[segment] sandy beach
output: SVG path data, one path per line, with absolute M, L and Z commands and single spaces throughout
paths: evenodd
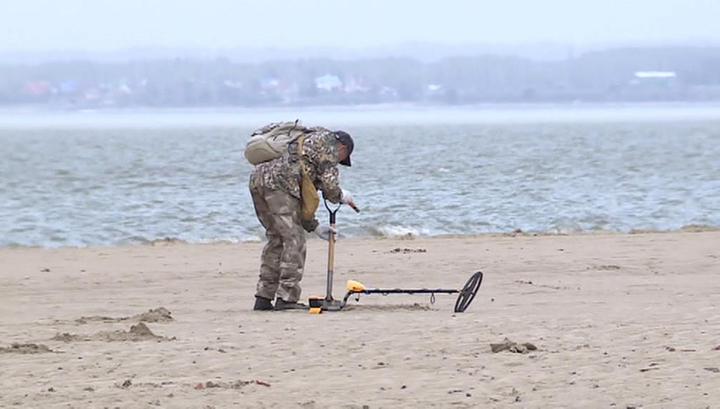
M 142 246 L 46 249 L 0 248 L 0 407 L 40 408 L 216 408 L 239 407 L 266 408 L 502 408 L 597 407 L 614 408 L 720 408 L 720 230 L 699 229 L 667 233 L 543 235 L 490 235 L 405 239 L 353 239 L 340 241 L 337 246 L 335 296 L 342 297 L 346 279 L 355 278 L 370 287 L 460 287 L 474 271 L 483 271 L 486 277 L 475 301 L 464 314 L 453 314 L 454 296 L 438 295 L 434 306 L 425 295 L 364 296 L 344 312 L 313 315 L 303 312 L 251 312 L 262 243 L 204 245 L 166 242 Z M 302 296 L 324 293 L 327 249 L 325 241 L 310 240 Z M 507 339 L 518 345 L 495 353 L 491 347 Z

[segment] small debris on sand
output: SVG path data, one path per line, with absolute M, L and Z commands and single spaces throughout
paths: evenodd
M 506 338 L 502 343 L 490 344 L 491 349 L 493 353 L 496 353 L 504 351 L 508 351 L 514 353 L 526 354 L 531 351 L 535 351 L 539 349 L 533 344 L 528 342 L 524 343 L 516 343 Z
M 267 387 L 271 387 L 270 383 L 260 380 L 245 381 L 239 380 L 232 382 L 216 382 L 210 381 L 203 383 L 201 382 L 196 384 L 193 388 L 197 390 L 209 389 L 213 388 L 230 389 L 240 389 L 247 385 L 254 384 Z
M 393 254 L 401 253 L 403 254 L 416 253 L 427 253 L 427 250 L 422 248 L 418 249 L 402 248 L 395 248 L 388 253 Z
M 523 230 L 519 228 L 517 228 L 510 232 L 507 232 L 501 233 L 502 236 L 509 237 L 525 236 L 529 236 L 529 234 L 525 232 L 521 231 Z
M 660 369 L 657 363 L 650 363 L 647 368 L 644 368 L 640 369 L 640 372 L 647 372 L 652 370 L 656 370 Z
M 24 354 L 30 354 L 49 353 L 53 351 L 46 346 L 41 344 L 32 344 L 34 343 L 24 344 L 14 343 L 8 348 L 0 347 L 0 354 L 7 354 L 11 353 Z
M 531 285 L 539 287 L 548 288 L 552 289 L 557 290 L 569 289 L 569 287 L 565 287 L 548 285 L 540 284 L 536 284 L 531 281 L 525 280 L 515 280 L 514 282 L 518 284 Z
M 598 265 L 590 267 L 589 267 L 586 269 L 603 270 L 607 271 L 610 270 L 620 270 L 621 268 L 620 266 L 614 265 Z

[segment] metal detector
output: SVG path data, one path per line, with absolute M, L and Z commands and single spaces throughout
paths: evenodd
M 334 263 L 335 233 L 330 233 L 328 240 L 329 244 L 326 294 L 324 298 L 315 296 L 309 298 L 310 313 L 319 313 L 323 311 L 339 311 L 346 306 L 350 296 L 355 295 L 358 302 L 360 295 L 381 294 L 385 296 L 389 294 L 430 294 L 430 301 L 433 305 L 435 301 L 435 294 L 459 294 L 455 304 L 454 312 L 464 312 L 473 300 L 482 283 L 483 273 L 479 271 L 473 274 L 462 289 L 429 289 L 425 288 L 419 289 L 368 289 L 357 281 L 349 280 L 347 284 L 347 292 L 342 301 L 334 299 L 332 295 L 334 274 Z M 329 213 L 330 228 L 335 228 L 336 222 L 336 216 L 342 205 L 341 203 L 332 209 L 325 198 L 325 206 Z M 349 203 L 350 207 L 357 212 L 361 212 L 354 203 Z

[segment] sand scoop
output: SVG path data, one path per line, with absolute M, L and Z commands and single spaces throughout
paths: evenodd
M 380 294 L 384 296 L 391 294 L 430 294 L 430 303 L 435 304 L 435 294 L 458 294 L 454 309 L 455 312 L 464 312 L 473 301 L 482 283 L 483 273 L 479 271 L 473 274 L 461 289 L 444 289 L 440 288 L 432 289 L 425 288 L 417 289 L 385 289 L 379 288 L 369 289 L 357 281 L 351 279 L 347 283 L 347 292 L 342 301 L 335 300 L 332 295 L 334 272 L 334 255 L 335 239 L 334 234 L 330 234 L 329 240 L 327 284 L 325 297 L 313 296 L 309 298 L 310 313 L 319 313 L 323 311 L 340 311 L 346 306 L 349 298 L 355 295 L 358 302 L 360 295 Z M 330 226 L 334 229 L 336 222 L 336 215 L 342 205 L 331 208 L 325 199 L 325 206 L 329 212 Z M 359 210 L 354 203 L 349 203 L 350 207 L 359 213 Z

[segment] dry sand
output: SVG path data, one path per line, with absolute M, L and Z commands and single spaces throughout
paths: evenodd
M 356 408 L 493 407 L 720 408 L 720 231 L 689 232 L 624 234 L 585 234 L 565 236 L 492 235 L 401 240 L 345 240 L 338 243 L 335 296 L 342 296 L 345 279 L 354 278 L 372 287 L 459 287 L 477 269 L 486 275 L 477 298 L 465 314 L 453 314 L 454 296 L 438 295 L 434 305 L 423 295 L 364 296 L 354 308 L 339 313 L 251 312 L 261 243 L 198 245 L 165 242 L 152 246 L 48 250 L 21 248 L 0 250 L 0 408 L 135 408 L 148 407 L 193 408 Z M 312 239 L 304 281 L 304 297 L 325 292 L 326 243 Z

